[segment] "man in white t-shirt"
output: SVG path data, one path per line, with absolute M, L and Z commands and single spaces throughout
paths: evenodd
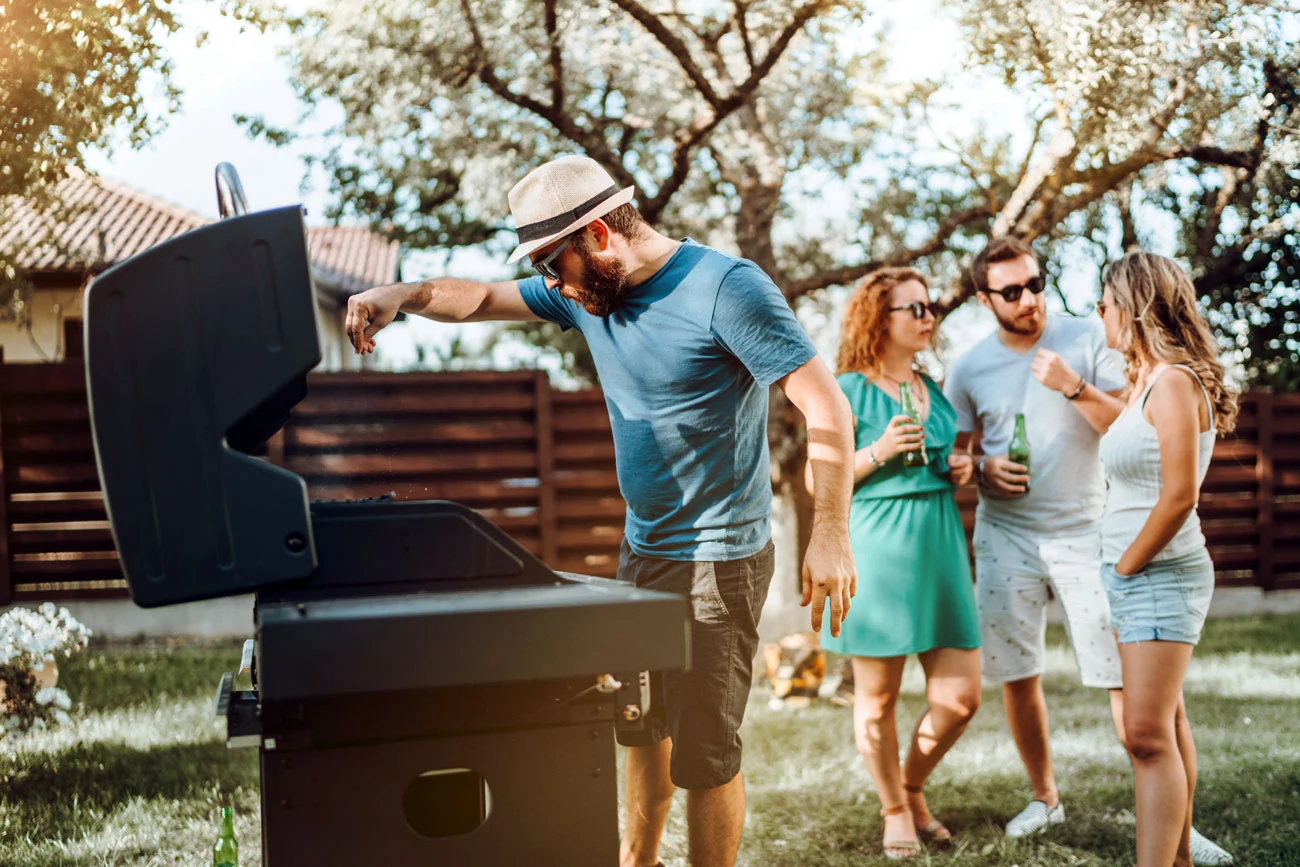
M 1000 327 L 956 361 L 948 375 L 944 392 L 958 413 L 958 448 L 978 449 L 979 502 L 974 539 L 977 602 L 981 621 L 983 677 L 1002 686 L 1009 726 L 1034 789 L 1034 800 L 1006 826 L 1008 836 L 1020 838 L 1065 821 L 1050 757 L 1048 715 L 1041 681 L 1049 587 L 1060 603 L 1083 685 L 1108 689 L 1117 733 L 1123 741 L 1121 667 L 1100 572 L 1099 526 L 1106 494 L 1098 452 L 1100 437 L 1120 412 L 1126 383 L 1122 356 L 1109 348 L 1098 322 L 1047 313 L 1043 297 L 1045 282 L 1032 249 L 1022 239 L 996 238 L 976 257 L 969 272 L 979 301 L 994 314 Z M 1024 413 L 1031 455 L 1028 468 L 1007 459 L 1017 414 Z M 1230 864 L 1231 856 L 1193 830 L 1192 853 L 1196 865 Z

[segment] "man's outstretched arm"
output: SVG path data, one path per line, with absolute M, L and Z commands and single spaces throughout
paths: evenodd
M 495 320 L 540 321 L 524 301 L 517 281 L 487 283 L 451 278 L 438 278 L 419 282 L 391 284 L 373 288 L 349 298 L 345 330 L 357 354 L 369 354 L 375 350 L 374 335 L 393 321 L 398 312 L 423 316 L 440 322 L 469 322 Z

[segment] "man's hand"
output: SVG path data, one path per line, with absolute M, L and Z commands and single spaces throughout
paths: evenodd
M 948 465 L 952 482 L 959 487 L 969 483 L 974 473 L 974 459 L 968 454 L 953 453 L 948 456 Z
M 1023 465 L 1010 461 L 1006 455 L 984 457 L 983 477 L 997 491 L 1009 497 L 1018 497 L 1027 492 L 1029 479 L 1028 468 Z
M 402 284 L 393 284 L 370 289 L 349 298 L 345 323 L 345 331 L 357 354 L 364 355 L 374 353 L 375 345 L 374 334 L 391 323 L 410 296 L 410 287 Z
M 1072 392 L 1080 385 L 1081 376 L 1073 370 L 1066 361 L 1057 354 L 1045 349 L 1040 349 L 1031 364 L 1031 371 L 1034 377 L 1047 388 L 1064 393 Z
M 811 605 L 811 623 L 813 631 L 820 632 L 826 604 L 830 605 L 830 634 L 838 638 L 843 619 L 849 611 L 851 598 L 856 594 L 857 578 L 847 527 L 825 530 L 814 527 L 802 568 L 802 595 L 801 606 Z

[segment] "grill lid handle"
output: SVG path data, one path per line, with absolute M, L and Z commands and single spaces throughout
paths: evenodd
M 223 219 L 233 216 L 242 216 L 248 213 L 248 207 L 246 197 L 237 170 L 230 162 L 220 162 L 215 169 L 215 181 L 217 193 L 219 215 Z

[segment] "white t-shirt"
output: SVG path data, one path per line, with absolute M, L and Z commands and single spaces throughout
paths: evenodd
M 1123 356 L 1107 347 L 1099 321 L 1050 314 L 1036 346 L 1022 354 L 1005 347 L 995 331 L 959 358 L 950 370 L 943 390 L 957 412 L 958 431 L 967 432 L 981 429 L 984 454 L 1006 455 L 1012 438 L 1016 413 L 1024 412 L 1030 447 L 1030 493 L 1009 499 L 986 485 L 981 486 L 977 519 L 1034 535 L 1083 534 L 1097 532 L 1105 500 L 1104 478 L 1098 452 L 1100 436 L 1064 395 L 1039 383 L 1032 375 L 1031 364 L 1039 348 L 1054 351 L 1089 382 L 1103 391 L 1117 391 L 1126 385 Z

